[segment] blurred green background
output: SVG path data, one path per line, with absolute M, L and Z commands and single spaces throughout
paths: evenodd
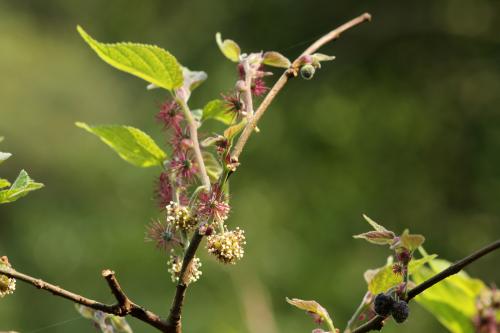
M 159 215 L 153 196 L 153 184 L 159 170 L 134 168 L 121 160 L 94 137 L 73 126 L 75 121 L 126 124 L 144 129 L 160 142 L 165 141 L 154 116 L 165 95 L 158 91 L 146 91 L 145 82 L 111 68 L 96 57 L 75 32 L 78 23 L 100 41 L 131 41 L 155 43 L 171 51 L 186 67 L 207 72 L 210 79 L 195 92 L 190 105 L 198 107 L 232 88 L 236 76 L 234 66 L 221 55 L 213 39 L 216 31 L 239 42 L 244 51 L 275 50 L 293 58 L 318 36 L 366 10 L 373 14 L 373 22 L 349 31 L 337 42 L 321 50 L 338 58 L 324 66 L 312 81 L 294 80 L 286 86 L 260 125 L 261 133 L 252 137 L 231 184 L 233 209 L 229 224 L 247 230 L 246 257 L 236 266 L 222 266 L 202 251 L 203 279 L 190 288 L 183 323 L 186 332 L 309 332 L 314 326 L 309 318 L 285 303 L 285 296 L 315 299 L 328 308 L 338 326 L 343 327 L 365 292 L 364 270 L 382 265 L 389 251 L 350 237 L 367 229 L 362 212 L 398 232 L 408 227 L 427 236 L 426 249 L 454 261 L 500 236 L 500 2 L 487 0 L 389 1 L 203 1 L 100 1 L 94 0 L 0 1 L 0 134 L 6 137 L 0 148 L 15 155 L 1 166 L 1 176 L 13 180 L 22 167 L 47 187 L 13 204 L 0 206 L 0 254 L 7 254 L 17 269 L 107 303 L 114 300 L 100 274 L 100 269 L 113 268 L 128 294 L 137 302 L 165 316 L 174 290 L 166 266 L 166 256 L 143 241 L 145 225 Z M 17 294 L 0 300 L 0 329 L 24 332 L 94 332 L 90 322 L 79 318 L 71 303 L 18 282 Z M 413 303 L 411 320 L 401 328 L 390 322 L 385 332 L 444 332 L 435 319 Z M 499 255 L 491 255 L 472 265 L 467 271 L 487 282 L 500 282 Z M 137 333 L 154 331 L 132 318 L 128 320 Z

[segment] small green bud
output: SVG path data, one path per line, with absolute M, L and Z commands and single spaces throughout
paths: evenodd
M 308 80 L 312 79 L 314 75 L 315 71 L 315 67 L 313 65 L 309 64 L 304 64 L 300 69 L 300 73 L 302 78 Z

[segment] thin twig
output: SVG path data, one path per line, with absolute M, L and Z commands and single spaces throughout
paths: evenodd
M 498 240 L 485 247 L 458 261 L 439 273 L 428 279 L 409 291 L 406 300 L 408 302 L 418 295 L 439 282 L 461 271 L 462 269 L 483 256 L 500 248 L 500 240 Z M 352 331 L 352 333 L 363 333 L 375 330 L 381 330 L 383 326 L 383 321 L 387 318 L 382 316 L 376 316 L 369 321 Z
M 263 115 L 271 103 L 279 92 L 287 82 L 290 76 L 290 70 L 286 70 L 274 85 L 264 99 L 255 112 L 255 115 L 250 120 L 244 129 L 237 142 L 232 153 L 233 158 L 238 159 L 250 136 L 256 127 L 259 120 Z M 291 70 L 296 71 L 301 58 L 305 55 L 310 55 L 329 42 L 339 38 L 342 33 L 364 22 L 371 20 L 371 15 L 368 13 L 364 13 L 333 30 L 319 39 L 310 46 L 292 63 Z
M 196 122 L 187 104 L 182 100 L 178 97 L 177 101 L 180 105 L 186 118 L 188 124 L 190 135 L 191 140 L 193 144 L 193 149 L 195 154 L 195 158 L 198 165 L 202 183 L 208 191 L 210 188 L 210 180 L 208 175 L 206 169 L 199 143 L 198 136 L 198 132 Z
M 102 274 L 108 283 L 118 303 L 113 305 L 108 305 L 85 297 L 64 289 L 60 287 L 17 271 L 11 268 L 5 267 L 0 267 L 0 274 L 25 282 L 34 286 L 39 289 L 45 290 L 55 295 L 96 310 L 119 316 L 123 316 L 130 315 L 154 327 L 163 332 L 167 331 L 167 325 L 160 317 L 152 312 L 145 309 L 131 301 L 122 290 L 113 272 L 109 270 L 104 270 Z

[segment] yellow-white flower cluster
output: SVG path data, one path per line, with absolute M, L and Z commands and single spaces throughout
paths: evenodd
M 9 278 L 8 276 L 0 274 L 0 298 L 2 298 L 6 296 L 6 295 L 13 294 L 15 290 L 16 286 L 16 280 L 13 278 Z M 0 266 L 4 266 L 2 267 L 8 266 L 1 261 L 0 262 Z
M 180 274 L 182 267 L 183 260 L 177 255 L 171 254 L 168 263 L 169 267 L 168 271 L 171 275 L 172 282 L 176 283 L 179 282 Z M 187 281 L 184 283 L 189 284 L 195 282 L 201 277 L 202 273 L 200 269 L 202 265 L 201 261 L 198 257 L 194 257 L 190 265 L 187 269 Z
M 246 243 L 245 240 L 244 231 L 236 227 L 236 230 L 232 231 L 226 231 L 221 234 L 214 234 L 207 237 L 207 246 L 208 252 L 214 255 L 220 262 L 228 264 L 234 264 L 243 257 L 244 253 L 243 247 Z
M 184 206 L 180 206 L 175 202 L 171 201 L 166 207 L 167 213 L 167 222 L 179 229 L 187 231 L 192 230 L 196 226 L 197 222 L 196 218 L 190 215 L 188 208 Z

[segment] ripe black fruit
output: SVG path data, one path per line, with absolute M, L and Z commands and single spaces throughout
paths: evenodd
M 377 314 L 381 316 L 388 316 L 391 311 L 394 304 L 394 300 L 390 296 L 383 293 L 380 293 L 375 297 L 374 302 L 374 309 Z
M 401 300 L 394 303 L 391 310 L 391 313 L 394 319 L 397 323 L 401 323 L 405 321 L 408 317 L 409 313 L 409 309 L 408 305 L 405 301 Z

